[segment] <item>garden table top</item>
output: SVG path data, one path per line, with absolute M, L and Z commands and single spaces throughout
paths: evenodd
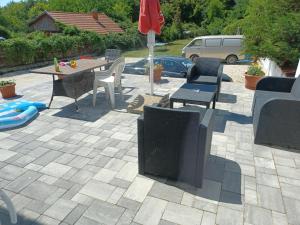
M 54 65 L 52 65 L 29 71 L 32 73 L 44 74 L 55 75 L 61 75 L 65 76 L 69 75 L 73 75 L 87 71 L 93 70 L 93 69 L 101 67 L 109 64 L 110 62 L 105 61 L 107 60 L 91 59 L 79 59 L 81 60 L 76 60 L 77 64 L 77 68 L 73 68 L 69 65 L 63 66 L 59 66 L 61 71 L 56 73 Z

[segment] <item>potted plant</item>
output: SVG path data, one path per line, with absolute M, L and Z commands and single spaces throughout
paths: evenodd
M 15 90 L 15 86 L 16 84 L 14 80 L 2 80 L 4 81 L 0 81 L 0 91 L 2 95 L 3 98 L 10 98 L 15 96 L 16 95 Z
M 262 70 L 261 66 L 256 62 L 251 64 L 245 74 L 245 86 L 247 89 L 254 90 L 256 89 L 256 86 L 258 82 L 265 74 Z
M 161 75 L 164 68 L 163 67 L 161 64 L 155 64 L 154 69 L 154 82 L 159 82 L 161 79 Z

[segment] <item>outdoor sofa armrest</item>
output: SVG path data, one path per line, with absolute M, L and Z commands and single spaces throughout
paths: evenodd
M 190 68 L 189 66 L 189 70 L 188 68 L 186 79 L 187 77 L 187 83 L 189 83 L 192 79 L 192 78 L 198 74 L 198 70 L 196 64 L 193 64 Z
M 139 174 L 144 174 L 145 169 L 144 154 L 144 150 L 143 152 L 144 146 L 144 116 L 143 114 L 137 119 L 137 123 L 138 139 L 138 150 L 139 148 L 138 155 L 138 164 Z
M 254 119 L 254 124 L 255 143 L 271 144 L 285 147 L 289 147 L 293 148 L 300 149 L 300 138 L 299 140 L 300 132 L 300 119 L 299 115 L 300 111 L 300 101 L 296 99 L 290 98 L 292 99 L 272 98 L 262 106 L 260 113 L 255 115 L 259 118 Z
M 291 92 L 292 87 L 296 79 L 294 78 L 275 77 L 263 77 L 258 83 L 256 87 L 256 90 L 268 91 L 287 92 Z
M 198 176 L 195 181 L 196 182 L 196 186 L 201 187 L 203 179 L 201 178 L 203 177 L 207 159 L 210 154 L 212 137 L 214 124 L 214 110 L 212 109 L 208 109 L 205 113 L 205 114 L 202 120 L 199 124 L 199 129 L 198 136 L 199 134 L 198 143 L 197 162 L 197 166 Z

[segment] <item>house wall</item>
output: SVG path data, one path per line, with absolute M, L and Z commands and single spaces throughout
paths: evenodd
M 58 30 L 58 29 L 55 24 L 54 20 L 49 17 L 48 15 L 45 15 L 43 16 L 30 26 L 32 30 L 42 31 L 57 32 Z
M 262 68 L 266 75 L 267 76 L 271 76 L 280 77 L 284 76 L 284 75 L 281 70 L 279 66 L 273 61 L 267 58 L 263 59 L 260 59 L 260 61 Z

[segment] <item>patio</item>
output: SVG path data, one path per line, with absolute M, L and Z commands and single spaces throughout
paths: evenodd
M 210 159 L 206 171 L 203 189 L 196 189 L 185 184 L 154 177 L 145 177 L 137 174 L 137 115 L 125 112 L 127 104 L 121 101 L 120 96 L 116 96 L 116 109 L 112 111 L 103 93 L 98 93 L 97 106 L 92 108 L 92 94 L 86 95 L 79 100 L 79 112 L 76 112 L 72 99 L 55 97 L 50 110 L 42 111 L 38 117 L 25 127 L 0 133 L 0 185 L 11 198 L 19 214 L 19 224 L 80 225 L 111 224 L 152 224 L 169 225 L 173 224 L 230 225 L 248 224 L 259 225 L 293 225 L 300 224 L 300 153 L 295 151 L 254 145 L 253 140 L 251 109 L 253 92 L 245 89 L 241 83 L 227 83 L 223 82 L 220 99 L 216 106 L 217 114 Z M 33 81 L 22 90 L 18 84 L 18 93 L 23 99 L 49 102 L 51 94 L 51 77 L 40 75 L 40 82 Z M 125 74 L 123 81 L 125 101 L 130 102 L 136 95 L 149 92 L 148 77 Z M 155 85 L 155 94 L 173 93 L 185 80 L 164 77 L 160 85 Z M 9 224 L 7 213 L 2 206 L 0 213 L 2 223 Z

